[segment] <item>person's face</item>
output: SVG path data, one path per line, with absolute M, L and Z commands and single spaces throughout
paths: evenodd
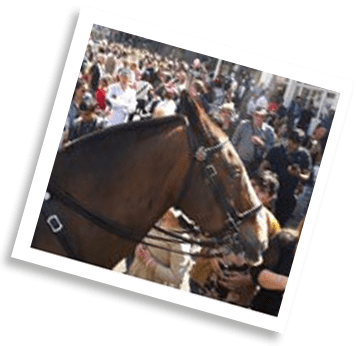
M 253 125 L 256 127 L 261 127 L 265 119 L 265 115 L 255 113 L 253 116 Z
M 312 139 L 317 140 L 319 140 L 323 138 L 326 132 L 326 129 L 322 127 L 318 127 L 318 128 L 314 130 L 312 137 Z
M 100 56 L 98 59 L 99 64 L 102 64 L 100 65 L 104 64 L 105 58 L 104 56 Z
M 257 196 L 261 202 L 264 206 L 268 206 L 270 203 L 272 199 L 272 197 L 265 191 L 261 188 L 260 188 L 256 182 L 252 180 L 252 185 L 254 189 Z
M 82 87 L 78 88 L 75 94 L 75 97 L 79 99 L 81 101 L 83 97 L 87 90 L 86 86 L 80 86 Z
M 224 120 L 222 121 L 228 122 L 230 119 L 232 115 L 231 111 L 227 109 L 222 109 L 220 112 L 221 118 Z
M 299 145 L 299 144 L 295 142 L 291 139 L 289 138 L 287 142 L 287 149 L 289 153 L 293 153 L 298 149 Z
M 176 78 L 181 84 L 184 83 L 185 79 L 183 74 L 179 73 L 180 74 L 177 74 Z
M 99 84 L 101 88 L 105 88 L 104 89 L 108 87 L 109 84 L 107 80 L 100 80 Z
M 124 84 L 125 85 L 129 85 L 129 76 L 125 75 L 120 75 L 120 82 Z

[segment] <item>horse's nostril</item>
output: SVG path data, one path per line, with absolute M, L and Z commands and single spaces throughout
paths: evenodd
M 256 259 L 251 259 L 247 258 L 246 260 L 247 262 L 250 266 L 255 267 L 261 265 L 263 262 L 263 258 L 260 254 Z

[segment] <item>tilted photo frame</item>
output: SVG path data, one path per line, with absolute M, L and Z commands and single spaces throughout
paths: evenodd
M 292 304 L 299 278 L 308 249 L 309 240 L 313 231 L 313 226 L 327 181 L 329 168 L 333 163 L 334 152 L 342 126 L 344 115 L 347 111 L 351 87 L 349 82 L 331 76 L 275 61 L 239 50 L 192 37 L 113 15 L 84 8 L 80 14 L 43 145 L 19 230 L 12 256 L 16 258 L 149 296 L 264 328 L 279 332 L 284 330 Z M 105 28 L 121 33 L 126 33 L 129 38 L 138 37 L 157 43 L 157 49 L 164 47 L 174 47 L 176 54 L 181 53 L 192 69 L 196 60 L 203 61 L 208 56 L 213 65 L 212 71 L 215 77 L 218 70 L 226 69 L 225 73 L 244 71 L 257 72 L 254 76 L 259 84 L 268 85 L 274 81 L 285 86 L 284 101 L 287 107 L 295 96 L 316 97 L 317 117 L 321 119 L 325 106 L 335 107 L 335 114 L 304 224 L 285 292 L 278 316 L 272 316 L 219 300 L 181 290 L 140 279 L 98 266 L 89 264 L 85 261 L 70 259 L 74 256 L 59 256 L 47 251 L 41 251 L 31 246 L 53 167 L 62 138 L 68 112 L 88 44 L 93 28 Z M 63 226 L 62 218 L 51 212 L 47 218 L 53 233 L 60 233 Z M 220 143 L 209 146 L 207 152 L 222 148 Z M 209 175 L 216 174 L 209 168 Z M 128 40 L 127 45 L 136 44 Z M 199 156 L 198 150 L 194 153 Z

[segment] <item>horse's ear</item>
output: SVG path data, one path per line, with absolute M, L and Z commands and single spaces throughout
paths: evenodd
M 198 110 L 197 106 L 192 99 L 189 94 L 187 90 L 183 90 L 181 94 L 181 98 L 180 105 L 181 113 L 187 117 L 190 124 L 194 127 L 195 127 L 198 122 L 199 118 L 198 117 Z

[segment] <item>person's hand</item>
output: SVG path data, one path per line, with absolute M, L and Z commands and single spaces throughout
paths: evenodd
M 246 264 L 246 260 L 243 254 L 236 254 L 233 252 L 232 251 L 229 255 L 225 256 L 224 260 L 225 260 L 227 264 L 233 264 L 237 266 L 238 267 L 240 267 Z
M 196 58 L 193 63 L 193 69 L 196 69 L 200 64 L 200 60 L 197 58 Z
M 304 187 L 304 185 L 300 182 L 299 182 L 296 187 L 294 193 L 297 197 L 298 196 L 301 194 L 302 194 Z
M 264 146 L 264 142 L 259 136 L 253 135 L 251 138 L 251 140 L 254 145 L 263 146 Z
M 224 274 L 221 268 L 221 265 L 219 264 L 224 264 L 224 262 L 222 258 L 215 258 L 211 259 L 211 266 L 213 270 L 214 274 L 218 280 L 218 278 L 223 278 L 224 276 Z
M 288 166 L 287 170 L 288 174 L 293 175 L 291 176 L 299 177 L 301 173 L 301 169 L 300 168 L 297 164 L 293 164 L 293 165 Z
M 226 299 L 227 302 L 234 303 L 240 305 L 239 303 L 241 300 L 242 299 L 241 294 L 240 294 L 236 292 L 231 291 L 229 292 L 228 293 Z
M 110 108 L 108 106 L 103 113 L 104 117 L 108 117 L 112 116 L 112 112 Z
M 189 95 L 194 99 L 196 99 L 198 95 L 198 93 L 194 85 L 195 84 L 192 84 L 189 89 Z
M 153 269 L 154 268 L 156 267 L 156 262 L 152 257 L 150 253 L 142 244 L 138 244 L 135 250 L 135 256 L 148 267 Z
M 219 280 L 219 284 L 229 290 L 234 290 L 240 287 L 245 286 L 250 283 L 251 285 L 252 279 L 250 275 L 245 275 L 238 272 L 234 272 L 234 273 Z
M 311 143 L 310 153 L 312 157 L 313 156 L 318 155 L 320 153 L 321 149 L 317 140 L 312 140 Z
M 135 249 L 135 255 L 138 259 L 143 260 L 144 256 L 145 250 L 142 244 L 138 244 L 136 248 Z

